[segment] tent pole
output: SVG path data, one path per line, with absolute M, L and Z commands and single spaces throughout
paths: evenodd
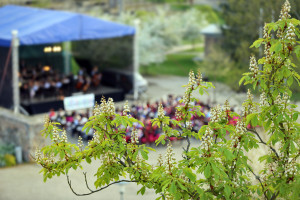
M 13 90 L 13 103 L 14 113 L 19 113 L 20 98 L 19 85 L 18 70 L 19 72 L 19 47 L 18 32 L 17 30 L 13 30 L 12 33 L 12 66 Z
M 69 41 L 67 41 L 63 43 L 63 47 L 64 51 L 63 53 L 64 59 L 64 73 L 67 75 L 69 75 L 71 71 L 71 61 L 70 63 L 71 42 Z
M 139 70 L 139 52 L 138 43 L 139 27 L 140 21 L 139 19 L 135 19 L 134 22 L 135 29 L 134 42 L 134 53 L 133 57 L 134 73 L 133 79 L 134 77 L 134 100 L 136 100 L 138 99 L 138 95 L 137 80 L 136 76 Z

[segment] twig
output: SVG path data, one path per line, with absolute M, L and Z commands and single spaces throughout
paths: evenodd
M 90 188 L 88 184 L 86 174 L 88 173 L 84 172 L 83 172 L 85 179 L 86 187 L 92 192 L 94 190 L 90 189 Z
M 71 190 L 75 195 L 80 196 L 85 196 L 90 195 L 94 193 L 98 192 L 107 188 L 112 185 L 123 182 L 138 182 L 135 180 L 122 180 L 114 182 L 111 183 L 107 185 L 96 190 L 91 190 L 88 186 L 86 178 L 86 173 L 83 174 L 85 174 L 85 178 L 87 187 L 90 191 L 89 193 L 82 193 L 80 194 L 75 192 L 73 188 L 72 189 L 71 180 L 69 178 L 68 174 L 66 174 L 68 184 Z
M 265 143 L 257 132 L 256 130 L 252 129 L 247 129 L 247 130 L 252 132 L 253 133 L 259 138 L 260 142 L 261 143 L 269 147 L 275 154 L 278 159 L 279 159 L 279 156 L 276 150 L 271 146 L 266 144 L 266 141 Z
M 268 199 L 267 195 L 261 180 L 260 181 L 260 177 L 255 174 L 252 169 L 248 166 L 247 166 L 250 171 L 260 183 L 264 193 L 265 198 Z

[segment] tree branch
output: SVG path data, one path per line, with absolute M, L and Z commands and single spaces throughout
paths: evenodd
M 252 169 L 248 166 L 248 168 L 250 171 L 260 183 L 261 186 L 263 190 L 265 198 L 268 199 L 267 195 L 261 180 L 260 181 L 260 177 L 255 174 Z
M 87 172 L 83 172 L 85 179 L 86 186 L 88 189 L 89 190 L 91 191 L 89 192 L 93 192 L 92 188 L 91 190 L 90 188 L 87 181 L 87 177 L 86 176 Z M 67 174 L 67 176 L 68 176 L 68 175 Z M 70 181 L 70 183 L 71 183 L 71 182 Z
M 138 182 L 135 180 L 122 180 L 113 182 L 107 185 L 96 190 L 91 190 L 88 185 L 86 177 L 86 173 L 84 173 L 86 184 L 87 188 L 91 191 L 88 193 L 82 193 L 80 194 L 75 192 L 73 188 L 72 189 L 71 180 L 69 178 L 68 174 L 66 174 L 68 184 L 71 190 L 75 195 L 80 196 L 85 196 L 90 195 L 94 193 L 98 192 L 107 188 L 112 185 L 123 182 Z
M 279 159 L 279 156 L 277 152 L 273 147 L 266 144 L 266 141 L 265 143 L 255 129 L 247 129 L 247 130 L 252 132 L 253 133 L 259 138 L 260 142 L 261 143 L 269 147 L 275 154 L 278 159 Z

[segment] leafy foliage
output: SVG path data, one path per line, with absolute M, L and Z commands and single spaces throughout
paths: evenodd
M 300 149 L 300 125 L 297 121 L 299 113 L 289 101 L 292 94 L 290 87 L 294 81 L 299 82 L 300 75 L 295 71 L 295 66 L 291 61 L 291 56 L 295 54 L 299 56 L 298 48 L 299 44 L 296 40 L 296 34 L 299 38 L 299 20 L 290 19 L 288 12 L 290 8 L 288 0 L 283 7 L 279 21 L 265 25 L 264 38 L 255 42 L 252 46 L 257 47 L 264 45 L 266 55 L 256 62 L 255 56 L 250 58 L 250 72 L 244 74 L 239 84 L 247 84 L 261 93 L 261 99 L 259 103 L 254 101 L 252 94 L 248 91 L 247 98 L 243 104 L 243 111 L 241 115 L 231 111 L 227 100 L 223 107 L 217 106 L 211 110 L 211 121 L 197 132 L 193 131 L 190 121 L 192 115 L 202 116 L 200 107 L 193 104 L 197 99 L 192 95 L 196 92 L 203 94 L 209 88 L 214 86 L 209 82 L 203 82 L 201 73 L 195 74 L 190 72 L 186 91 L 181 101 L 182 105 L 177 108 L 175 120 L 165 116 L 161 104 L 158 110 L 158 117 L 152 120 L 152 124 L 160 127 L 164 133 L 155 143 L 168 144 L 165 160 L 160 154 L 157 165 L 150 165 L 148 159 L 148 153 L 155 150 L 144 145 L 139 145 L 135 127 L 139 121 L 130 116 L 128 106 L 124 106 L 123 115 L 116 114 L 112 99 L 102 99 L 101 104 L 95 107 L 94 114 L 86 124 L 84 128 L 87 132 L 91 129 L 95 129 L 95 136 L 85 149 L 80 141 L 78 146 L 67 142 L 66 134 L 57 128 L 55 123 L 46 120 L 43 134 L 52 139 L 53 143 L 36 152 L 36 160 L 43 168 L 44 180 L 63 174 L 67 175 L 69 185 L 74 193 L 78 195 L 72 188 L 67 172 L 72 168 L 76 170 L 84 160 L 89 164 L 95 159 L 101 159 L 98 170 L 95 175 L 97 179 L 94 184 L 98 189 L 86 194 L 91 194 L 115 183 L 124 182 L 135 182 L 142 186 L 138 193 L 144 194 L 147 189 L 152 189 L 161 196 L 157 199 L 273 199 L 281 198 L 288 199 L 299 198 L 300 167 L 299 163 Z M 263 170 L 259 172 L 254 171 L 253 166 L 256 162 L 247 156 L 247 152 L 259 147 L 259 143 L 270 150 L 258 159 L 264 166 Z M 183 151 L 181 160 L 176 160 L 169 138 L 173 137 L 186 139 L 188 144 Z M 125 143 L 124 136 L 127 129 L 132 130 L 131 143 Z M 191 148 L 190 143 L 191 137 L 202 142 L 200 146 Z M 229 120 L 236 116 L 240 117 L 235 126 L 231 125 Z

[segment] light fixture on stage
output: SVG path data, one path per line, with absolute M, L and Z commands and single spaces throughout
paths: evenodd
M 63 51 L 62 50 L 62 47 L 60 46 L 56 46 L 50 47 L 52 46 L 46 46 L 48 47 L 44 47 L 44 53 L 59 52 Z
M 44 66 L 43 69 L 43 71 L 50 71 L 51 67 L 49 66 Z
M 53 48 L 53 52 L 61 52 L 62 49 L 61 46 L 54 46 Z
M 52 52 L 52 47 L 50 46 L 46 46 L 48 47 L 44 47 L 44 53 L 48 53 Z

